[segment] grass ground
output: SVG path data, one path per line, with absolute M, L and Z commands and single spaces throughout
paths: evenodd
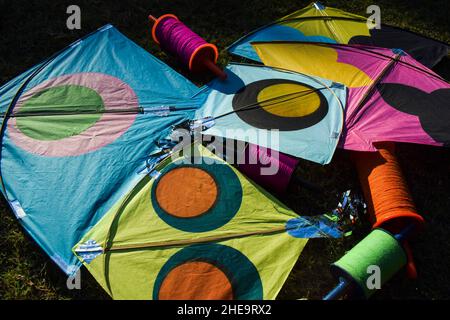
M 210 0 L 184 1 L 74 1 L 24 0 L 8 1 L 0 0 L 0 84 L 5 82 L 87 33 L 107 23 L 112 23 L 131 39 L 197 83 L 206 79 L 193 78 L 172 58 L 166 56 L 152 43 L 146 17 L 151 12 L 154 16 L 169 12 L 178 16 L 195 31 L 221 48 L 221 63 L 225 64 L 230 58 L 223 49 L 244 33 L 306 5 L 309 1 L 256 0 L 246 1 L 237 0 L 225 1 Z M 450 227 L 450 150 L 416 145 L 400 145 L 398 149 L 399 158 L 418 209 L 428 222 L 424 233 L 412 243 L 420 277 L 415 281 L 408 280 L 403 273 L 399 274 L 375 295 L 373 299 L 450 299 L 450 243 L 447 238 Z M 86 271 L 82 272 L 82 290 L 69 291 L 66 287 L 66 277 L 28 236 L 14 218 L 2 197 L 0 203 L 0 299 L 107 299 L 107 296 Z M 412 30 L 450 43 L 450 3 L 446 0 L 424 1 L 414 0 L 367 0 L 337 1 L 325 1 L 325 4 L 366 16 L 365 8 L 372 3 L 381 6 L 382 22 Z M 318 299 L 335 283 L 329 272 L 329 264 L 340 257 L 364 236 L 368 228 L 362 228 L 352 238 L 341 240 L 314 240 L 309 242 L 278 297 L 282 299 L 296 299 L 301 298 Z M 333 195 L 344 190 L 359 187 L 356 173 L 344 151 L 338 151 L 332 163 L 326 166 L 319 166 L 302 161 L 296 173 L 324 187 L 329 195 L 319 196 L 292 184 L 283 200 L 298 213 L 313 214 L 332 208 L 336 205 Z M 82 31 L 70 31 L 66 29 L 66 7 L 71 4 L 78 4 L 82 11 Z M 449 79 L 450 75 L 449 60 L 437 65 L 437 71 Z

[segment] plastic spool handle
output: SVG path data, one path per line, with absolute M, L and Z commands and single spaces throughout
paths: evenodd
M 412 250 L 408 241 L 403 241 L 402 245 L 407 255 L 407 259 L 406 272 L 409 279 L 417 279 L 418 275 L 413 256 L 412 251 Z
M 323 300 L 336 300 L 343 296 L 349 289 L 350 288 L 350 284 L 346 279 L 342 278 L 339 279 L 339 284 L 333 289 L 325 296 L 324 295 Z
M 399 234 L 395 235 L 395 237 L 402 245 L 403 249 L 404 249 L 407 256 L 406 272 L 409 279 L 417 279 L 417 271 L 414 260 L 411 247 L 410 246 L 408 241 L 407 240 L 409 236 L 413 233 L 414 233 L 415 226 L 414 224 L 410 224 L 402 230 Z
M 212 61 L 208 59 L 205 59 L 204 62 L 205 66 L 215 75 L 221 80 L 225 80 L 227 78 L 227 74 L 222 70 Z

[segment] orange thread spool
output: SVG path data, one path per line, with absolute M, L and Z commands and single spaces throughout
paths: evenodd
M 373 228 L 381 227 L 393 233 L 398 233 L 413 223 L 415 234 L 423 229 L 424 225 L 424 218 L 418 214 L 408 188 L 407 184 L 402 175 L 400 166 L 395 155 L 395 143 L 383 143 L 377 145 L 378 152 L 352 152 L 352 158 L 356 165 L 359 177 L 368 207 L 368 211 L 372 220 Z M 404 241 L 403 246 L 407 253 L 408 258 L 407 269 L 407 273 L 410 278 L 417 278 L 417 273 L 408 241 Z
M 423 229 L 424 219 L 418 214 L 406 183 L 401 172 L 401 169 L 395 155 L 395 147 L 394 143 L 384 143 L 377 146 L 379 152 L 353 152 L 352 157 L 356 165 L 361 183 L 373 224 L 373 228 L 381 227 L 386 229 L 393 233 L 399 232 L 408 225 L 413 223 L 418 231 Z

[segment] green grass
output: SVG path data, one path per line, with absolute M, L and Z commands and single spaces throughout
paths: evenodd
M 216 43 L 222 49 L 220 62 L 223 66 L 230 58 L 223 48 L 245 33 L 306 5 L 309 1 L 276 0 L 234 1 L 114 1 L 60 1 L 0 1 L 0 83 L 4 83 L 85 34 L 107 23 L 112 23 L 127 36 L 146 49 L 198 84 L 206 80 L 200 77 L 193 77 L 184 70 L 176 60 L 163 54 L 156 45 L 152 43 L 146 18 L 150 12 L 155 16 L 170 12 L 175 14 L 190 27 L 209 41 Z M 377 299 L 450 299 L 450 245 L 448 234 L 450 227 L 450 150 L 416 145 L 399 145 L 398 155 L 418 209 L 427 221 L 427 229 L 412 244 L 420 277 L 414 281 L 408 280 L 404 273 L 400 273 L 372 298 Z M 0 204 L 0 299 L 106 299 L 109 298 L 85 269 L 82 273 L 82 290 L 67 290 L 66 277 L 31 239 L 18 223 L 2 197 Z M 364 236 L 368 227 L 360 229 L 350 238 L 342 240 L 310 240 L 279 295 L 280 299 L 321 298 L 335 283 L 329 272 L 329 264 L 340 257 Z M 355 189 L 359 186 L 355 171 L 345 151 L 338 151 L 331 165 L 321 166 L 302 161 L 296 173 L 322 186 L 328 192 L 325 197 L 307 191 L 296 185 L 291 185 L 288 193 L 283 200 L 298 213 L 308 214 L 321 213 L 336 206 L 334 195 L 349 188 Z M 384 0 L 374 2 L 381 7 L 382 22 L 406 28 L 450 43 L 449 4 L 447 0 L 426 1 L 410 0 L 399 1 Z M 65 26 L 67 16 L 65 12 L 68 5 L 75 3 L 81 6 L 82 13 L 82 31 L 68 31 Z M 375 1 L 343 1 L 326 1 L 327 5 L 336 7 L 365 16 L 365 8 Z M 448 79 L 450 74 L 449 60 L 438 65 L 437 70 Z

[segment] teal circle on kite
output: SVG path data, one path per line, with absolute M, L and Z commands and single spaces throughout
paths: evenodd
M 231 247 L 219 244 L 197 244 L 182 249 L 170 257 L 160 270 L 154 284 L 153 291 L 153 299 L 163 300 L 168 299 L 174 300 L 211 299 L 229 300 L 233 299 L 242 300 L 263 300 L 263 287 L 258 270 L 246 256 L 239 251 Z
M 253 82 L 248 84 L 237 92 L 233 97 L 232 106 L 237 116 L 247 123 L 257 128 L 264 129 L 277 129 L 281 131 L 291 131 L 304 129 L 312 126 L 320 122 L 327 114 L 329 109 L 327 100 L 321 92 L 319 88 L 315 88 L 307 84 L 297 81 L 282 79 L 266 79 Z
M 133 123 L 138 113 L 139 107 L 138 99 L 132 88 L 118 78 L 103 73 L 75 73 L 61 76 L 47 80 L 24 92 L 19 99 L 8 122 L 8 134 L 16 145 L 25 150 L 34 154 L 51 157 L 77 156 L 94 151 L 113 142 L 126 132 Z
M 210 158 L 196 158 L 190 164 L 179 161 L 172 162 L 163 169 L 161 174 L 154 183 L 151 190 L 151 199 L 153 207 L 160 218 L 174 228 L 188 232 L 204 232 L 214 230 L 228 223 L 237 213 L 241 205 L 243 193 L 240 181 L 235 172 L 226 164 Z

